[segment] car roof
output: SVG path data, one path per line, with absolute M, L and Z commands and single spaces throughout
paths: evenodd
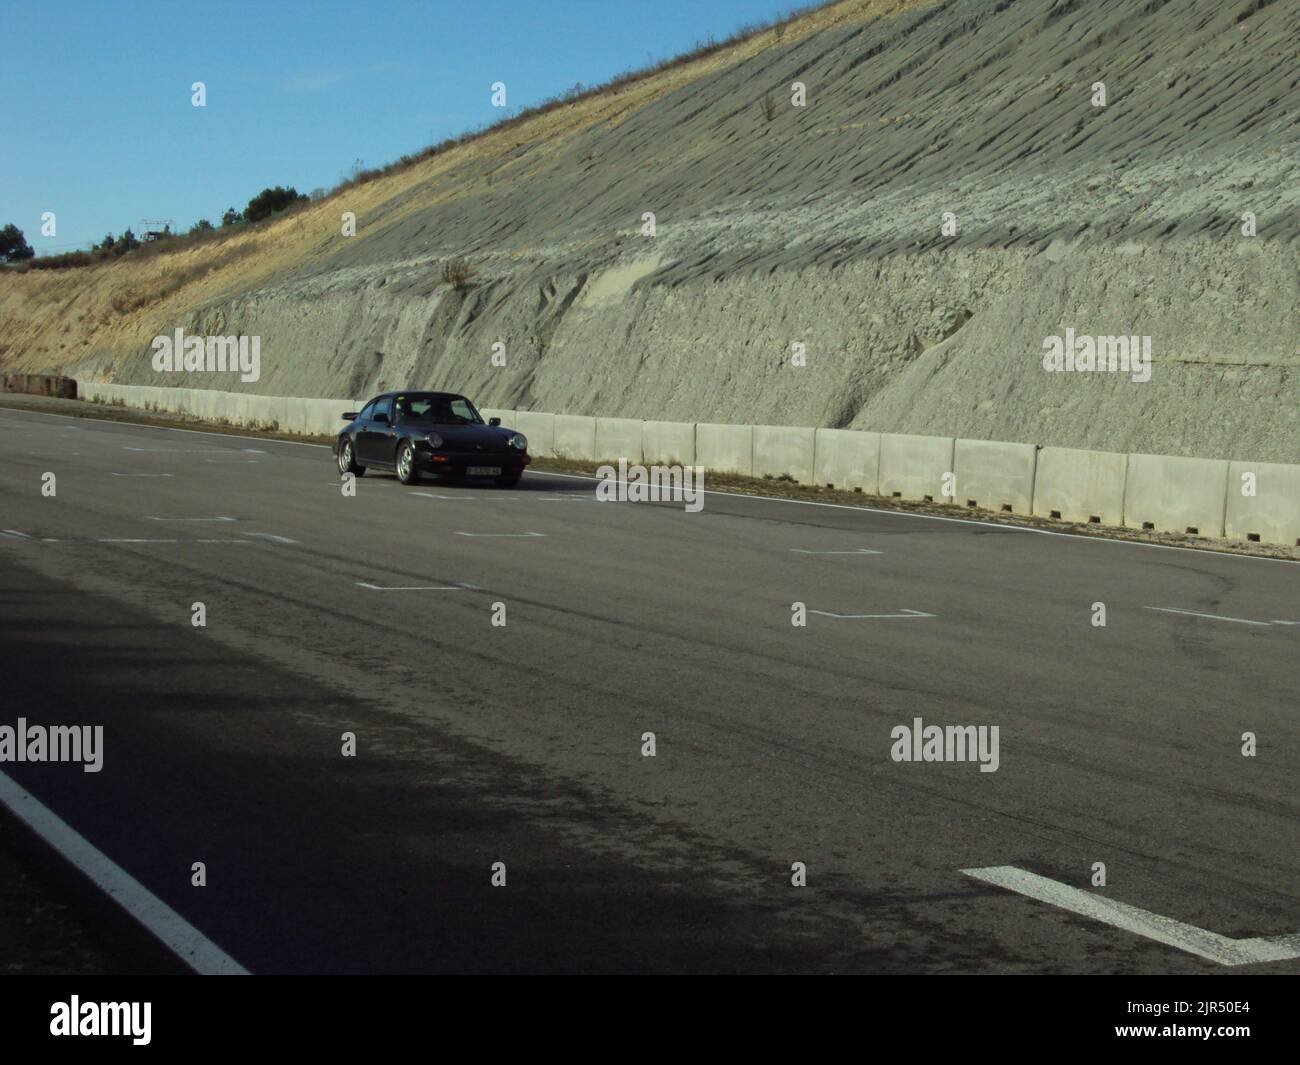
M 388 392 L 377 395 L 369 402 L 390 397 L 433 397 L 449 399 L 468 399 L 464 395 L 456 393 L 422 390 L 405 390 Z

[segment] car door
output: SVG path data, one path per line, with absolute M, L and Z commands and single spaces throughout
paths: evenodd
M 392 396 L 380 396 L 370 407 L 370 415 L 358 434 L 357 453 L 363 463 L 384 463 L 391 464 L 393 460 L 393 439 L 395 432 L 391 424 L 392 412 Z

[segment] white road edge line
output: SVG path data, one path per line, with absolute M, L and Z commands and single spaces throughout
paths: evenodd
M 1144 608 L 1156 611 L 1180 615 L 1184 615 L 1244 624 L 1263 626 L 1268 627 L 1272 622 L 1229 617 L 1197 612 L 1183 609 L 1147 606 Z
M 847 615 L 817 610 L 809 611 L 810 613 L 840 619 L 879 619 L 902 618 L 930 618 L 937 617 L 937 615 L 904 608 L 900 608 L 900 612 L 891 614 Z
M 808 555 L 857 555 L 861 554 L 870 555 L 876 555 L 883 554 L 882 551 L 864 548 L 849 550 L 825 550 L 825 551 L 791 548 L 790 552 Z
M 454 590 L 463 590 L 461 586 L 403 586 L 391 587 L 379 586 L 368 582 L 356 581 L 357 586 L 376 591 L 431 591 Z
M 1095 536 L 969 519 L 963 519 L 882 508 L 869 507 L 720 491 L 715 489 L 700 489 L 703 493 L 792 504 L 871 512 L 912 518 L 969 524 L 1010 531 L 1031 533 L 1097 542 L 1213 555 L 1222 558 L 1245 559 L 1300 565 L 1300 560 L 1272 558 L 1265 556 L 1238 553 Z M 164 431 L 216 436 L 228 439 L 248 440 L 268 444 L 283 444 L 332 450 L 332 445 L 221 433 L 107 419 L 92 419 L 118 424 Z M 604 479 L 589 475 L 530 470 L 530 475 L 584 480 L 596 482 Z M 2 408 L 11 412 L 38 416 L 81 420 L 73 415 L 63 415 L 17 408 Z
M 531 532 L 513 534 L 509 533 L 476 533 L 457 531 L 457 535 L 468 537 L 481 538 L 544 538 L 547 534 Z
M 41 838 L 123 908 L 188 966 L 201 975 L 250 975 L 247 970 L 180 915 L 104 854 L 5 773 L 0 772 L 0 801 Z
M 233 522 L 239 520 L 232 517 L 226 517 L 222 516 L 214 517 L 177 517 L 155 516 L 147 516 L 145 520 L 188 522 Z
M 1148 938 L 1223 965 L 1231 966 L 1300 958 L 1300 934 L 1265 937 L 1234 939 L 1061 883 L 1012 866 L 960 870 L 965 875 Z

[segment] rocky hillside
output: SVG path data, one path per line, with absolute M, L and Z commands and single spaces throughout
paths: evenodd
M 346 398 L 396 386 L 462 389 L 487 406 L 683 420 L 843 426 L 1110 449 L 1300 462 L 1300 247 L 1295 230 L 1300 199 L 1300 5 L 1264 0 L 960 0 L 932 3 L 844 0 L 715 54 L 484 136 L 268 225 L 183 251 L 76 270 L 0 274 L 0 366 L 120 381 Z M 157 375 L 150 366 L 150 338 L 175 330 L 261 336 L 262 379 L 248 386 L 229 375 Z M 1150 336 L 1150 381 L 1122 373 L 1046 372 L 1043 340 L 1071 329 L 1079 336 Z M 453 255 L 468 258 L 478 274 L 463 291 L 443 283 L 440 264 Z M 341 212 L 356 212 L 357 235 L 341 236 Z M 792 105 L 793 83 L 804 85 L 806 106 Z

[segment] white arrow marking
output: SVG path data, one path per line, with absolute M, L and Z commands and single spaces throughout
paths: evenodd
M 883 552 L 876 550 L 862 548 L 851 550 L 836 550 L 818 551 L 793 548 L 791 552 L 809 555 L 855 555 L 859 554 L 874 555 L 882 554 Z
M 1237 623 L 1261 626 L 1268 626 L 1272 624 L 1298 624 L 1294 622 L 1273 622 L 1236 618 L 1173 608 L 1163 608 L 1147 606 L 1146 609 L 1174 614 L 1192 616 Z
M 902 618 L 932 618 L 938 616 L 933 614 L 902 608 L 899 613 L 887 614 L 855 615 L 845 615 L 816 610 L 809 611 L 814 614 L 841 619 L 879 619 Z
M 1300 934 L 1236 939 L 1221 935 L 1057 882 L 1015 867 L 1005 866 L 960 870 L 966 875 L 1114 926 L 1224 965 L 1237 965 L 1300 958 Z
M 430 591 L 453 590 L 462 590 L 461 586 L 409 586 L 387 587 L 375 585 L 367 582 L 357 581 L 356 584 L 361 587 L 371 590 L 382 591 Z
M 458 531 L 457 535 L 469 537 L 484 538 L 492 537 L 501 538 L 544 538 L 546 534 L 531 532 L 516 534 L 508 534 L 498 533 L 488 534 L 474 533 Z

